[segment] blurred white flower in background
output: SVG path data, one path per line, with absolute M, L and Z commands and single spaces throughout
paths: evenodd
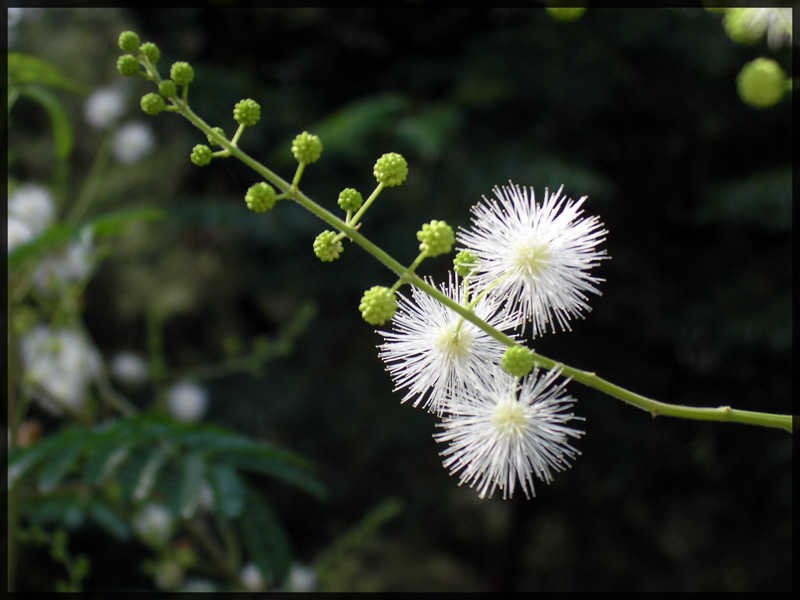
M 86 281 L 91 274 L 97 262 L 97 257 L 92 238 L 93 234 L 91 227 L 87 227 L 82 230 L 79 240 L 70 244 L 59 253 L 52 254 L 43 259 L 36 271 L 34 277 L 34 282 L 38 290 L 45 293 L 61 294 L 69 286 Z
M 164 547 L 171 537 L 175 524 L 168 509 L 162 505 L 154 502 L 151 502 L 142 507 L 135 516 L 132 523 L 133 528 L 136 533 L 144 542 L 153 547 Z
M 19 186 L 10 193 L 8 200 L 8 216 L 18 220 L 28 228 L 33 236 L 40 234 L 54 222 L 56 211 L 54 198 L 47 188 L 38 184 L 27 183 Z
M 121 351 L 115 355 L 110 364 L 110 374 L 120 383 L 130 386 L 136 386 L 146 382 L 149 376 L 149 371 L 147 363 L 143 357 L 131 351 Z
M 9 253 L 17 247 L 29 241 L 33 238 L 33 234 L 26 224 L 14 217 L 8 217 L 8 232 L 7 240 Z
M 84 114 L 87 121 L 91 126 L 99 130 L 107 129 L 109 127 L 122 116 L 126 108 L 126 92 L 119 86 L 109 86 L 97 90 L 88 97 L 84 104 Z
M 200 420 L 205 414 L 208 404 L 208 395 L 206 389 L 194 382 L 188 381 L 182 381 L 173 385 L 168 392 L 166 401 L 168 410 L 176 420 L 183 422 L 194 422 Z
M 155 140 L 151 127 L 141 122 L 133 122 L 123 126 L 114 133 L 112 152 L 117 161 L 123 164 L 134 164 L 153 149 Z
M 56 416 L 62 416 L 65 408 L 80 411 L 85 407 L 88 388 L 92 380 L 100 374 L 102 367 L 102 360 L 98 351 L 91 341 L 78 330 L 68 329 L 53 330 L 46 325 L 38 325 L 20 339 L 20 353 L 25 372 L 24 378 L 32 396 L 46 410 Z
M 17 33 L 16 28 L 19 23 L 23 21 L 33 22 L 39 19 L 43 14 L 44 8 L 35 8 L 7 7 L 7 21 L 8 25 L 7 32 L 7 37 L 8 47 L 11 47 L 15 42 Z
M 286 586 L 286 591 L 295 592 L 309 592 L 314 591 L 316 584 L 316 575 L 313 569 L 299 563 L 293 563 L 291 567 Z
M 265 580 L 258 566 L 252 563 L 247 563 L 242 569 L 240 573 L 240 581 L 247 591 L 252 592 L 256 592 L 265 590 L 266 586 Z

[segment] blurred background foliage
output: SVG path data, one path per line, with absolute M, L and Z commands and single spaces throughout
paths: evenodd
M 571 331 L 535 340 L 536 351 L 661 401 L 791 413 L 792 302 L 791 99 L 764 111 L 745 106 L 736 95 L 735 77 L 743 63 L 767 52 L 791 73 L 791 49 L 735 44 L 725 35 L 717 15 L 698 9 L 590 9 L 576 22 L 557 22 L 541 8 L 436 8 L 422 4 L 391 8 L 242 8 L 226 4 L 225 8 L 47 9 L 37 22 L 19 25 L 12 49 L 40 56 L 90 90 L 122 80 L 116 69 L 118 32 L 130 29 L 160 46 L 162 76 L 176 59 L 190 61 L 197 75 L 190 91 L 191 106 L 207 122 L 233 134 L 232 107 L 240 98 L 255 98 L 262 106 L 262 121 L 244 134 L 240 147 L 288 179 L 295 171 L 289 143 L 303 129 L 321 136 L 323 158 L 307 169 L 301 188 L 331 210 L 341 189 L 353 186 L 366 195 L 373 189 L 372 165 L 383 152 L 401 152 L 411 169 L 405 185 L 383 192 L 361 230 L 404 264 L 417 256 L 416 230 L 433 217 L 463 227 L 476 200 L 509 181 L 544 191 L 562 185 L 573 199 L 587 194 L 586 212 L 599 215 L 609 231 L 601 297 L 592 300 L 593 311 Z M 197 168 L 188 159 L 192 146 L 205 140 L 187 121 L 166 113 L 154 119 L 158 149 L 131 168 L 110 166 L 89 214 L 99 215 L 113 208 L 161 208 L 166 220 L 141 223 L 118 237 L 84 293 L 84 319 L 104 356 L 126 347 L 146 352 L 148 309 L 160 315 L 168 368 L 189 371 L 225 358 L 227 346 L 248 349 L 256 339 L 272 339 L 303 309 L 310 319 L 306 327 L 259 369 L 214 374 L 205 381 L 211 398 L 208 420 L 293 450 L 312 461 L 330 496 L 324 501 L 278 485 L 263 484 L 298 561 L 320 567 L 320 589 L 353 591 L 778 591 L 792 588 L 792 448 L 790 434 L 745 426 L 658 419 L 574 383 L 569 388 L 586 423 L 578 461 L 533 499 L 481 500 L 444 471 L 433 438 L 435 417 L 400 404 L 374 348 L 380 340 L 356 310 L 363 289 L 395 279 L 354 245 L 336 263 L 322 264 L 312 255 L 311 242 L 324 225 L 295 205 L 257 216 L 244 207 L 244 192 L 259 178 L 232 159 Z M 70 544 L 93 558 L 85 589 L 125 589 L 143 584 L 129 557 L 138 553 L 88 527 L 73 534 Z M 47 127 L 37 109 L 20 105 L 9 140 L 14 178 L 47 180 L 54 167 Z M 350 545 L 341 538 L 366 514 L 394 498 L 403 509 L 375 532 Z M 73 169 L 88 168 L 97 139 L 78 124 Z M 20 588 L 39 589 L 47 579 L 41 568 L 19 575 Z M 449 258 L 426 261 L 422 273 L 443 280 Z M 75 122 L 82 123 L 82 96 L 64 96 Z M 127 80 L 132 106 L 151 86 Z M 76 194 L 81 181 L 68 179 L 65 197 Z

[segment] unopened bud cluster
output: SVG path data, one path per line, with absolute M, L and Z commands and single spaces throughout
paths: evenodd
M 468 250 L 461 250 L 454 259 L 454 271 L 462 278 L 466 278 L 474 271 L 477 261 L 477 256 L 472 252 Z
M 291 149 L 295 158 L 299 163 L 308 164 L 315 162 L 320 158 L 322 149 L 322 144 L 319 137 L 305 131 L 294 138 Z
M 433 220 L 429 223 L 423 225 L 421 230 L 417 234 L 417 238 L 421 243 L 419 247 L 420 251 L 428 257 L 433 257 L 450 252 L 455 241 L 455 237 L 453 229 L 444 221 Z
M 273 208 L 277 199 L 275 189 L 265 182 L 260 182 L 250 187 L 245 196 L 245 201 L 248 208 L 254 212 L 259 213 L 265 212 Z
M 533 352 L 524 346 L 516 345 L 508 348 L 504 353 L 501 360 L 501 365 L 504 371 L 515 377 L 523 377 L 527 375 L 532 371 L 534 364 L 534 359 Z
M 345 211 L 353 212 L 358 210 L 363 205 L 363 197 L 358 191 L 352 188 L 347 188 L 340 192 L 337 202 L 340 208 Z
M 382 325 L 391 319 L 395 312 L 396 308 L 396 296 L 394 292 L 388 288 L 381 286 L 374 286 L 365 292 L 360 303 L 359 308 L 363 318 L 366 322 L 372 325 Z
M 343 246 L 341 240 L 337 239 L 337 233 L 329 230 L 323 232 L 318 235 L 314 242 L 313 247 L 315 255 L 323 262 L 331 262 L 339 257 L 343 250 Z
M 382 184 L 386 187 L 395 187 L 401 185 L 405 180 L 408 174 L 408 168 L 406 160 L 400 154 L 394 153 L 387 153 L 380 157 L 377 161 L 374 167 L 373 173 L 378 183 Z
M 190 157 L 192 163 L 198 166 L 206 166 L 211 162 L 213 153 L 210 147 L 206 145 L 198 144 L 192 150 Z
M 234 108 L 233 114 L 234 118 L 239 125 L 251 126 L 255 125 L 260 119 L 260 105 L 255 101 L 251 99 L 244 99 L 237 103 Z
M 766 108 L 776 105 L 781 101 L 787 90 L 787 77 L 780 65 L 774 60 L 762 57 L 745 64 L 737 77 L 737 85 L 739 96 L 744 103 L 759 108 Z

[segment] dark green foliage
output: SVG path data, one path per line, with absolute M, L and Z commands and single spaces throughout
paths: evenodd
M 131 534 L 125 518 L 135 507 L 148 500 L 159 500 L 169 507 L 175 518 L 191 518 L 197 510 L 197 501 L 205 481 L 214 492 L 214 514 L 224 521 L 237 521 L 250 558 L 276 581 L 283 581 L 289 566 L 288 541 L 276 517 L 253 485 L 247 474 L 268 475 L 298 488 L 320 499 L 327 493 L 307 461 L 295 454 L 266 443 L 253 440 L 219 426 L 178 423 L 171 419 L 152 415 L 141 415 L 89 427 L 68 427 L 27 449 L 12 449 L 9 455 L 9 489 L 32 496 L 22 506 L 22 517 L 35 523 L 62 523 L 77 529 L 86 519 L 94 521 L 114 537 L 126 538 Z

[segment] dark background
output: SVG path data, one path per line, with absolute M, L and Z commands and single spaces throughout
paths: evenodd
M 509 180 L 542 191 L 563 185 L 571 198 L 587 195 L 586 213 L 599 215 L 609 232 L 605 246 L 611 257 L 596 272 L 606 280 L 586 319 L 573 322 L 573 331 L 534 340 L 537 352 L 667 403 L 791 413 L 792 342 L 791 99 L 765 111 L 747 107 L 736 95 L 735 76 L 744 63 L 760 55 L 773 56 L 790 72 L 791 50 L 736 45 L 726 37 L 718 16 L 699 9 L 591 9 L 575 23 L 556 22 L 540 8 L 437 9 L 414 4 L 398 8 L 192 9 L 51 9 L 17 41 L 17 50 L 37 53 L 92 88 L 116 81 L 117 34 L 129 28 L 160 47 L 162 76 L 176 59 L 189 61 L 197 71 L 189 101 L 201 118 L 233 135 L 232 105 L 248 96 L 262 104 L 262 121 L 239 142 L 243 149 L 289 180 L 295 171 L 289 143 L 303 129 L 321 135 L 323 158 L 306 169 L 301 188 L 331 210 L 344 186 L 371 193 L 373 163 L 383 152 L 401 152 L 411 171 L 403 186 L 385 191 L 366 217 L 362 232 L 407 265 L 417 254 L 416 230 L 434 217 L 464 227 L 472 204 Z M 202 136 L 180 117 L 164 113 L 153 119 L 160 148 L 136 167 L 109 176 L 94 214 L 116 207 L 165 206 L 170 217 L 124 237 L 86 290 L 86 321 L 103 353 L 145 346 L 144 309 L 170 286 L 180 286 L 189 299 L 172 310 L 164 324 L 169 366 L 177 374 L 223 358 L 223 339 L 235 335 L 246 346 L 258 335 L 274 336 L 302 304 L 311 303 L 317 314 L 289 354 L 270 362 L 255 376 L 247 372 L 209 379 L 211 419 L 294 450 L 311 459 L 331 493 L 324 503 L 266 481 L 265 489 L 289 533 L 297 561 L 312 564 L 337 536 L 387 499 L 401 500 L 404 511 L 337 563 L 323 588 L 352 591 L 784 591 L 792 588 L 792 443 L 786 432 L 740 425 L 659 419 L 578 384 L 569 385 L 587 433 L 577 444 L 583 455 L 549 486 L 538 484 L 536 499 L 480 500 L 440 466 L 433 416 L 400 403 L 375 349 L 381 338 L 361 320 L 356 306 L 365 288 L 394 283 L 391 274 L 356 246 L 347 245 L 341 260 L 329 264 L 316 261 L 310 244 L 325 226 L 299 207 L 284 204 L 263 216 L 245 210 L 243 194 L 259 178 L 232 159 L 198 169 L 187 158 Z M 102 537 L 75 537 L 93 557 L 87 590 L 139 585 L 129 549 L 104 550 Z M 426 261 L 421 272 L 443 281 L 450 262 L 446 257 Z M 18 178 L 47 174 L 47 160 L 20 161 Z M 92 132 L 79 138 L 74 161 L 91 161 Z M 132 100 L 152 89 L 143 81 L 132 82 Z

